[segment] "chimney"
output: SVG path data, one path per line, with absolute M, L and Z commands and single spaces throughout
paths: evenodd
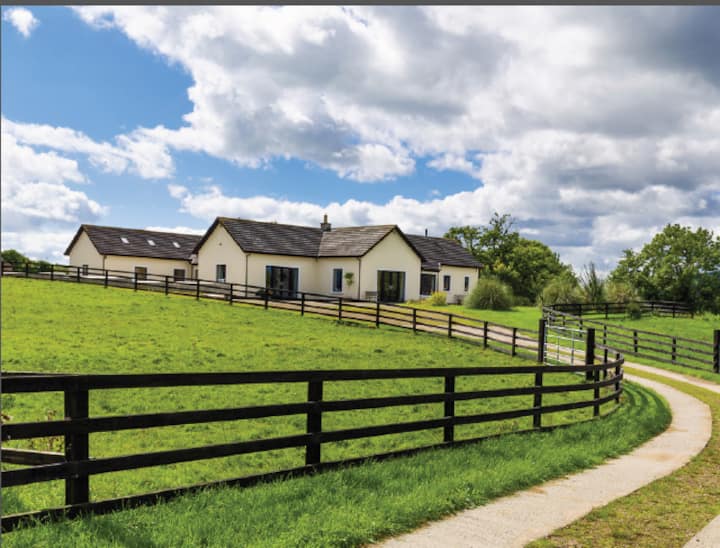
M 425 232 L 425 237 L 428 237 L 428 230 L 426 227 Z
M 328 217 L 326 213 L 323 218 L 323 222 L 320 225 L 320 227 L 323 232 L 327 232 L 331 231 L 331 225 L 328 221 Z

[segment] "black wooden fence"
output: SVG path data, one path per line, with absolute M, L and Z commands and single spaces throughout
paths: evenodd
M 605 353 L 616 351 L 626 356 L 630 355 L 650 359 L 654 361 L 704 371 L 720 372 L 720 329 L 714 329 L 712 342 L 663 334 L 594 320 L 546 307 L 543 311 L 544 317 L 553 323 L 571 327 L 586 328 L 591 327 L 595 328 L 598 342 L 606 348 Z
M 643 313 L 648 313 L 665 316 L 679 317 L 684 316 L 693 316 L 693 311 L 690 306 L 685 303 L 675 301 L 655 300 L 637 300 L 639 301 L 623 302 L 579 303 L 567 303 L 551 305 L 547 307 L 556 311 L 568 313 L 578 316 L 599 315 L 603 315 L 606 319 L 611 315 L 626 314 L 628 305 L 632 303 L 638 305 Z
M 386 325 L 462 339 L 502 353 L 536 359 L 538 348 L 542 348 L 539 331 L 509 326 L 451 313 L 419 309 L 403 305 L 365 300 L 360 300 L 307 292 L 289 294 L 260 286 L 195 279 L 176 279 L 171 276 L 149 274 L 138 276 L 132 272 L 61 265 L 44 266 L 44 270 L 38 269 L 38 263 L 23 263 L 2 274 L 8 276 L 80 283 L 147 291 L 225 301 L 230 305 L 239 303 L 267 308 L 273 308 L 297 311 L 302 315 L 307 313 L 372 324 L 376 326 Z
M 599 416 L 601 404 L 618 401 L 622 390 L 622 358 L 598 365 L 572 366 L 540 366 L 300 371 L 115 375 L 3 374 L 1 378 L 3 392 L 7 394 L 49 392 L 64 392 L 65 419 L 55 421 L 4 424 L 2 430 L 2 442 L 52 436 L 65 436 L 65 453 L 45 453 L 15 450 L 13 462 L 33 465 L 25 468 L 2 471 L 2 489 L 55 480 L 65 480 L 65 506 L 2 517 L 2 530 L 6 532 L 30 521 L 77 515 L 84 512 L 102 513 L 140 504 L 149 504 L 195 489 L 212 485 L 249 485 L 263 480 L 310 473 L 365 461 L 409 454 L 432 447 L 448 446 L 476 441 L 480 438 L 458 440 L 455 434 L 455 426 L 533 417 L 533 429 L 542 428 L 542 417 L 550 413 L 592 407 L 594 416 Z M 263 384 L 277 385 L 281 383 L 302 383 L 307 385 L 307 400 L 299 402 L 232 408 L 104 417 L 90 417 L 88 404 L 91 392 L 114 389 Z M 100 501 L 92 501 L 89 478 L 98 474 L 289 448 L 303 448 L 305 452 L 304 464 L 292 469 Z M 306 430 L 293 435 L 120 456 L 92 458 L 90 433 L 106 432 L 225 421 L 246 420 L 292 415 L 306 415 Z M 329 462 L 322 458 L 322 445 L 334 442 L 426 430 L 438 430 L 438 443 L 376 455 Z M 359 399 L 325 400 L 323 394 L 328 383 L 355 383 L 384 379 L 433 379 L 443 381 L 444 391 L 426 394 L 407 394 Z M 323 429 L 324 414 L 340 411 L 363 410 L 438 403 L 437 418 L 336 430 Z M 463 415 L 456 412 L 455 402 L 499 398 L 531 395 L 532 405 L 495 412 Z M 467 391 L 456 391 L 457 378 L 529 376 L 529 385 L 511 388 Z M 570 372 L 585 372 L 589 382 L 580 376 L 575 383 L 558 384 L 547 377 Z M 559 393 L 579 394 L 577 398 L 558 404 L 543 404 L 543 395 Z M 13 451 L 3 447 L 3 452 L 13 456 Z M 590 397 L 581 398 L 580 394 L 589 393 Z

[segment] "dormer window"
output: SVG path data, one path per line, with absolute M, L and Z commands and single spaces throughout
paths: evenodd
M 174 247 L 176 248 L 180 248 L 181 247 L 179 243 L 175 241 L 172 242 Z
M 122 242 L 122 243 L 127 244 L 129 243 L 128 239 L 125 237 L 120 237 L 120 238 Z
M 154 246 L 156 245 L 154 241 L 152 239 L 148 239 L 147 241 L 150 246 Z

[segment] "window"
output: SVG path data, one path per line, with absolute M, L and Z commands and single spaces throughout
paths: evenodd
M 465 276 L 464 279 L 464 291 L 467 292 L 469 291 L 470 279 L 470 277 L 469 276 Z
M 185 275 L 186 273 L 184 269 L 174 269 L 173 274 L 174 281 L 184 281 L 185 279 Z
M 137 266 L 134 269 L 135 274 L 135 278 L 138 280 L 146 280 L 147 278 L 147 267 Z
M 446 291 L 450 291 L 451 287 L 451 276 L 449 275 L 444 275 L 443 278 L 443 290 Z
M 154 246 L 156 245 L 154 241 L 152 239 L 148 239 L 147 241 L 150 246 Z
M 428 296 L 435 292 L 436 288 L 436 274 L 421 274 L 420 294 L 424 296 Z
M 178 242 L 174 241 L 172 242 L 174 247 L 176 248 L 180 248 L 180 244 Z
M 87 276 L 89 272 L 89 265 L 85 264 L 83 265 L 82 266 L 82 275 Z
M 123 244 L 128 244 L 129 242 L 127 238 L 126 237 L 122 237 L 120 238 Z
M 224 264 L 220 264 L 216 265 L 216 281 L 219 282 L 225 282 L 226 280 L 226 265 Z
M 342 283 L 343 279 L 343 270 L 340 268 L 333 269 L 332 284 L 332 292 L 338 293 L 343 291 Z

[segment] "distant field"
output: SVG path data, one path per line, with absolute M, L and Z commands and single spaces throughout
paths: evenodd
M 708 314 L 698 315 L 693 318 L 685 317 L 674 318 L 665 316 L 655 316 L 646 313 L 641 319 L 633 320 L 624 315 L 612 315 L 606 320 L 603 315 L 587 315 L 586 319 L 622 326 L 632 329 L 650 331 L 667 335 L 697 340 L 713 343 L 713 329 L 720 329 L 720 316 Z M 542 313 L 538 307 L 516 307 L 508 311 L 497 311 L 470 309 L 460 305 L 433 306 L 423 303 L 419 304 L 415 303 L 412 306 L 429 310 L 434 310 L 457 314 L 512 326 L 537 329 L 538 321 Z M 632 356 L 627 356 L 628 360 L 684 373 L 713 381 L 720 382 L 720 376 L 710 371 L 710 365 L 707 366 L 708 371 L 699 371 L 684 367 L 658 362 L 651 359 Z

